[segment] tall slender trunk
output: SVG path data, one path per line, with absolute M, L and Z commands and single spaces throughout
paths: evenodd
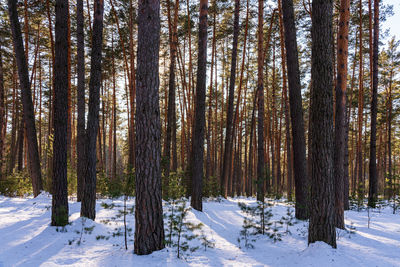
M 176 67 L 177 45 L 178 40 L 177 31 L 178 18 L 179 4 L 179 0 L 175 0 L 175 4 L 173 21 L 171 21 L 170 6 L 171 4 L 169 0 L 167 1 L 168 19 L 169 31 L 170 53 L 169 78 L 168 89 L 168 94 L 167 125 L 166 130 L 165 149 L 164 153 L 165 163 L 164 169 L 165 181 L 165 191 L 168 187 L 169 177 L 171 166 L 174 173 L 177 168 L 176 134 L 176 100 L 175 71 Z M 171 154 L 171 144 L 173 149 Z M 171 157 L 172 159 L 172 167 L 171 164 Z M 168 192 L 165 193 L 168 195 Z
M 336 227 L 343 229 L 345 228 L 344 221 L 344 177 L 345 159 L 346 109 L 346 97 L 347 79 L 348 57 L 348 37 L 350 13 L 350 0 L 341 0 L 339 24 L 339 30 L 337 38 L 338 47 L 337 48 L 337 74 L 335 90 L 336 94 L 335 136 L 334 155 L 335 203 L 335 221 Z
M 5 102 L 4 81 L 3 69 L 2 54 L 2 48 L 0 43 L 0 180 L 4 179 L 3 178 L 3 173 L 2 171 L 4 155 L 3 156 L 4 150 L 5 142 L 5 134 L 3 134 L 5 127 L 6 129 L 5 110 Z
M 258 154 L 257 161 L 257 200 L 264 202 L 264 196 L 265 166 L 264 153 L 264 99 L 263 76 L 264 59 L 263 50 L 263 32 L 264 10 L 264 0 L 258 0 L 258 31 L 257 38 L 258 42 L 257 55 L 257 74 L 257 101 L 258 105 L 257 124 L 257 149 Z
M 282 0 L 283 18 L 285 33 L 286 58 L 288 70 L 289 96 L 293 146 L 293 159 L 295 187 L 296 211 L 296 218 L 304 220 L 308 218 L 308 181 L 306 159 L 306 149 L 304 127 L 304 123 L 302 103 L 300 76 L 297 45 L 295 21 L 294 13 L 293 0 Z
M 374 0 L 374 19 L 373 42 L 372 69 L 372 89 L 371 112 L 371 127 L 370 150 L 370 156 L 369 175 L 370 179 L 369 184 L 369 207 L 375 207 L 378 195 L 378 178 L 376 158 L 376 149 L 377 115 L 378 75 L 379 49 L 379 0 Z M 372 17 L 371 11 L 370 16 Z
M 235 0 L 234 22 L 233 31 L 232 55 L 231 60 L 231 64 L 229 86 L 228 105 L 226 125 L 225 144 L 223 162 L 222 177 L 223 185 L 221 189 L 222 195 L 226 198 L 228 195 L 228 183 L 231 178 L 229 172 L 232 160 L 233 131 L 233 124 L 232 126 L 233 116 L 234 94 L 236 75 L 236 70 L 237 52 L 239 29 L 239 18 L 240 4 L 240 0 Z
M 131 77 L 129 87 L 130 114 L 129 133 L 129 159 L 128 170 L 130 174 L 132 172 L 135 165 L 135 154 L 134 150 L 135 144 L 135 102 L 136 88 L 135 65 L 134 66 L 135 58 L 135 54 L 133 42 L 133 24 L 134 16 L 133 12 L 134 10 L 133 6 L 133 2 L 134 1 L 130 0 L 129 17 L 129 40 L 130 62 L 130 66 L 131 70 L 130 73 Z
M 279 15 L 280 37 L 281 55 L 282 75 L 283 79 L 282 80 L 283 85 L 282 86 L 282 90 L 284 105 L 285 126 L 286 144 L 285 142 L 286 148 L 287 176 L 287 185 L 289 186 L 290 182 L 292 179 L 292 160 L 291 145 L 292 145 L 290 133 L 290 128 L 289 107 L 287 93 L 287 84 L 286 67 L 285 56 L 286 54 L 284 40 L 285 39 L 284 35 L 282 7 L 281 0 L 279 0 L 278 3 Z M 290 188 L 288 188 L 288 196 L 290 192 Z
M 84 27 L 83 4 L 83 0 L 77 0 L 77 11 L 76 15 L 77 25 L 77 114 L 77 140 L 76 144 L 77 156 L 77 201 L 81 201 L 83 196 L 85 160 L 84 150 L 85 144 L 85 69 L 84 34 Z
M 55 43 L 55 67 L 54 108 L 54 130 L 53 153 L 52 205 L 52 209 L 51 226 L 63 226 L 68 224 L 68 211 L 67 168 L 68 142 L 67 131 L 68 133 L 68 102 L 64 100 L 68 97 L 68 39 L 68 21 L 69 5 L 68 1 L 61 0 L 57 0 L 56 3 Z
M 364 188 L 362 187 L 363 175 L 363 167 L 362 146 L 362 142 L 363 120 L 363 102 L 364 100 L 363 83 L 363 36 L 362 31 L 363 33 L 362 26 L 362 0 L 359 0 L 359 12 L 360 26 L 359 43 L 360 47 L 359 54 L 359 83 L 358 106 L 358 128 L 357 151 L 357 175 L 358 179 L 356 188 L 360 197 L 364 198 Z
M 20 80 L 21 94 L 23 107 L 24 121 L 26 126 L 29 158 L 29 169 L 33 187 L 34 196 L 37 196 L 43 188 L 42 183 L 40 165 L 40 160 L 38 150 L 37 137 L 36 132 L 35 119 L 29 80 L 29 76 L 26 56 L 24 50 L 20 25 L 17 10 L 16 1 L 8 0 L 8 8 L 11 25 L 14 49 L 16 56 L 19 76 Z
M 67 59 L 67 78 L 68 90 L 67 99 L 68 103 L 67 108 L 67 154 L 68 160 L 71 165 L 73 161 L 72 154 L 72 88 L 71 77 L 72 73 L 71 56 L 72 52 L 71 51 L 71 31 L 70 14 L 68 9 L 67 12 L 67 43 L 68 41 L 67 50 L 68 54 Z
M 198 211 L 202 211 L 202 197 L 203 175 L 204 136 L 205 132 L 205 106 L 206 84 L 207 45 L 207 26 L 208 0 L 200 0 L 199 27 L 198 50 L 198 64 L 196 84 L 196 100 L 195 102 L 193 132 L 192 150 L 191 163 L 192 191 L 191 206 Z
M 85 140 L 85 157 L 84 192 L 81 207 L 81 216 L 89 218 L 94 220 L 96 215 L 95 209 L 96 191 L 96 143 L 99 124 L 100 86 L 101 88 L 101 71 L 103 32 L 103 20 L 104 4 L 103 0 L 95 0 L 94 7 L 92 41 L 91 64 L 89 90 L 89 107 Z

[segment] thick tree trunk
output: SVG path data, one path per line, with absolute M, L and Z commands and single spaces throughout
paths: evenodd
M 81 207 L 81 216 L 94 220 L 96 215 L 95 207 L 96 195 L 96 145 L 99 123 L 100 90 L 101 84 L 101 71 L 103 32 L 103 19 L 104 5 L 103 0 L 95 0 L 94 5 L 93 27 L 92 40 L 91 63 L 89 91 L 89 107 L 85 140 L 85 156 L 86 160 L 85 164 L 84 181 L 84 192 Z
M 332 0 L 312 0 L 312 71 L 311 75 L 312 89 L 311 126 L 311 158 L 312 162 L 311 181 L 310 212 L 308 243 L 313 243 L 318 241 L 322 241 L 336 248 L 336 232 L 334 218 L 334 198 L 333 175 L 333 162 L 334 154 L 333 145 L 334 141 L 333 124 L 333 97 L 332 93 L 333 81 L 333 66 L 332 61 L 333 57 L 332 42 L 332 13 L 333 5 Z
M 337 50 L 337 74 L 335 90 L 336 94 L 335 137 L 334 154 L 335 204 L 335 226 L 343 230 L 345 228 L 344 221 L 344 177 L 345 159 L 346 109 L 347 68 L 348 64 L 348 37 L 350 13 L 350 0 L 341 0 L 340 6 L 339 29 L 337 41 L 338 45 Z
M 283 19 L 285 31 L 286 58 L 288 71 L 289 95 L 293 145 L 293 159 L 295 187 L 295 193 L 296 205 L 295 214 L 296 218 L 304 220 L 308 218 L 308 181 L 306 159 L 306 151 L 303 112 L 301 91 L 300 74 L 298 56 L 296 32 L 294 12 L 293 0 L 282 0 Z
M 53 173 L 52 186 L 53 190 L 52 203 L 52 212 L 51 225 L 56 226 L 63 226 L 68 224 L 68 212 L 67 167 L 67 153 L 68 109 L 68 102 L 64 100 L 68 98 L 68 21 L 69 5 L 68 1 L 60 0 L 56 0 L 55 47 L 55 63 L 54 112 L 54 130 L 53 153 Z
M 373 44 L 372 83 L 372 90 L 371 113 L 371 126 L 370 149 L 370 157 L 369 174 L 370 178 L 369 185 L 369 198 L 368 205 L 375 208 L 378 195 L 378 179 L 376 159 L 376 152 L 377 112 L 377 99 L 378 79 L 379 45 L 379 0 L 374 0 L 374 23 Z
M 161 148 L 160 142 L 161 132 L 159 101 L 159 52 L 160 30 L 160 2 L 157 0 L 151 1 L 139 0 L 138 13 L 138 37 L 137 70 L 137 95 L 136 118 L 136 191 L 135 214 L 135 243 L 134 252 L 139 255 L 148 254 L 164 248 L 164 232 L 161 190 L 161 170 L 160 166 Z
M 234 24 L 233 29 L 233 34 L 232 53 L 230 75 L 229 86 L 227 118 L 226 123 L 225 145 L 224 152 L 223 162 L 222 177 L 222 189 L 221 187 L 222 195 L 226 198 L 228 195 L 228 182 L 231 178 L 229 174 L 230 172 L 232 159 L 233 133 L 233 124 L 232 126 L 233 117 L 234 93 L 236 77 L 236 70 L 237 52 L 239 29 L 239 18 L 240 4 L 240 0 L 235 0 Z
M 206 84 L 207 51 L 207 26 L 208 0 L 200 0 L 199 28 L 198 49 L 198 64 L 196 86 L 196 95 L 194 120 L 193 129 L 192 154 L 191 159 L 191 165 L 192 189 L 191 206 L 198 211 L 202 211 L 202 196 L 203 176 L 204 146 L 205 124 L 205 106 Z
M 77 201 L 81 201 L 83 197 L 83 189 L 85 162 L 85 118 L 85 65 L 84 42 L 84 27 L 83 4 L 83 0 L 77 0 L 77 58 L 77 116 L 77 140 L 76 144 L 77 156 Z
M 8 9 L 10 18 L 13 40 L 14 49 L 16 56 L 21 89 L 21 93 L 23 108 L 23 114 L 27 132 L 27 136 L 29 160 L 29 167 L 33 188 L 35 198 L 40 192 L 43 189 L 41 176 L 40 161 L 38 150 L 38 146 L 36 133 L 35 120 L 30 86 L 28 69 L 26 56 L 24 51 L 21 30 L 17 10 L 17 1 L 13 0 L 8 0 Z

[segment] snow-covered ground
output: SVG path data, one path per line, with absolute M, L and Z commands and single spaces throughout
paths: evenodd
M 289 228 L 292 234 L 284 234 L 281 241 L 274 242 L 266 236 L 257 237 L 252 249 L 239 248 L 238 239 L 242 227 L 244 215 L 238 206 L 238 201 L 254 205 L 255 199 L 236 198 L 217 202 L 210 201 L 204 203 L 204 212 L 190 211 L 187 218 L 191 222 L 204 224 L 203 231 L 209 240 L 214 242 L 215 248 L 200 248 L 192 253 L 186 252 L 185 259 L 176 259 L 176 248 L 168 248 L 146 256 L 133 255 L 134 216 L 131 212 L 127 217 L 129 234 L 128 241 L 128 250 L 125 250 L 123 233 L 122 200 L 97 200 L 97 221 L 83 220 L 79 217 L 80 203 L 69 201 L 70 224 L 64 228 L 49 226 L 51 213 L 51 197 L 43 193 L 38 198 L 9 198 L 0 196 L 0 267 L 8 266 L 149 266 L 288 266 L 400 266 L 400 214 L 393 215 L 389 207 L 371 211 L 370 229 L 368 226 L 368 216 L 366 211 L 349 211 L 345 213 L 346 225 L 355 227 L 354 234 L 338 230 L 338 248 L 334 249 L 320 242 L 307 247 L 307 223 L 299 222 Z M 283 202 L 276 202 L 272 209 L 275 220 L 286 214 L 288 205 Z M 129 199 L 128 209 L 133 207 L 134 199 Z M 103 204 L 116 204 L 113 209 Z M 201 242 L 196 240 L 191 243 Z

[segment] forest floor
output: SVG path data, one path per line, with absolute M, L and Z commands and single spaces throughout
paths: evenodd
M 345 211 L 345 221 L 348 231 L 338 230 L 337 249 L 333 249 L 324 243 L 320 242 L 307 246 L 307 222 L 295 221 L 295 225 L 287 227 L 291 234 L 286 233 L 286 224 L 272 223 L 271 227 L 276 229 L 281 236 L 282 241 L 276 241 L 266 236 L 251 236 L 249 242 L 254 248 L 245 248 L 243 239 L 239 244 L 238 239 L 242 230 L 244 214 L 238 206 L 239 201 L 254 206 L 255 200 L 251 198 L 237 198 L 225 200 L 204 202 L 204 212 L 188 211 L 187 221 L 204 224 L 201 231 L 208 241 L 214 244 L 214 248 L 203 248 L 200 239 L 196 238 L 188 242 L 189 247 L 200 246 L 198 250 L 193 252 L 185 251 L 178 260 L 176 247 L 169 247 L 146 256 L 133 255 L 133 243 L 134 221 L 133 209 L 134 199 L 129 199 L 127 205 L 129 213 L 127 217 L 128 237 L 128 250 L 124 249 L 123 200 L 99 199 L 96 206 L 97 216 L 95 221 L 79 218 L 80 204 L 75 201 L 69 201 L 70 224 L 63 228 L 50 226 L 51 208 L 51 196 L 43 193 L 36 198 L 11 198 L 0 196 L 0 267 L 11 266 L 181 266 L 353 266 L 400 266 L 400 214 L 392 215 L 392 209 L 388 206 L 370 210 L 370 225 L 368 229 L 368 213 L 365 209 L 361 211 Z M 280 221 L 282 216 L 286 216 L 288 209 L 293 210 L 292 205 L 282 201 L 271 201 L 273 215 L 269 222 Z

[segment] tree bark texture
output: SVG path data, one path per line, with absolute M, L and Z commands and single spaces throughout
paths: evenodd
M 311 179 L 310 214 L 308 244 L 313 243 L 318 241 L 322 241 L 336 248 L 336 232 L 334 220 L 334 198 L 333 175 L 333 160 L 334 154 L 333 145 L 334 141 L 333 124 L 333 97 L 332 93 L 333 83 L 333 66 L 332 61 L 333 57 L 332 42 L 332 11 L 333 5 L 332 0 L 312 0 L 312 69 L 311 73 L 312 89 L 311 112 L 310 116 L 311 128 L 311 160 L 312 162 Z
M 136 124 L 136 191 L 135 214 L 135 238 L 134 253 L 140 255 L 149 254 L 153 252 L 164 248 L 164 232 L 161 187 L 161 170 L 160 166 L 161 150 L 161 130 L 159 100 L 159 52 L 160 30 L 160 4 L 159 0 L 139 0 L 138 13 L 138 36 L 137 67 Z
M 85 164 L 84 181 L 84 189 L 81 207 L 81 216 L 94 220 L 96 215 L 95 207 L 96 195 L 96 163 L 97 159 L 96 154 L 96 145 L 99 123 L 100 92 L 101 82 L 101 71 L 103 32 L 103 20 L 104 4 L 103 0 L 95 0 L 94 5 L 93 27 L 92 36 L 91 67 L 90 72 L 89 95 L 89 106 L 85 142 L 85 156 L 86 160 Z
M 195 105 L 193 131 L 192 150 L 191 162 L 192 174 L 191 172 L 192 180 L 192 189 L 191 206 L 198 211 L 202 211 L 202 197 L 203 175 L 204 149 L 205 123 L 205 107 L 206 85 L 207 50 L 207 24 L 208 0 L 200 0 L 199 32 L 198 45 L 198 64 L 196 86 Z
M 54 101 L 54 130 L 53 153 L 52 206 L 52 212 L 51 225 L 56 226 L 65 226 L 68 222 L 68 210 L 67 155 L 68 102 L 66 100 L 68 96 L 68 14 L 69 5 L 68 1 L 58 0 L 56 2 L 55 45 L 55 74 Z

